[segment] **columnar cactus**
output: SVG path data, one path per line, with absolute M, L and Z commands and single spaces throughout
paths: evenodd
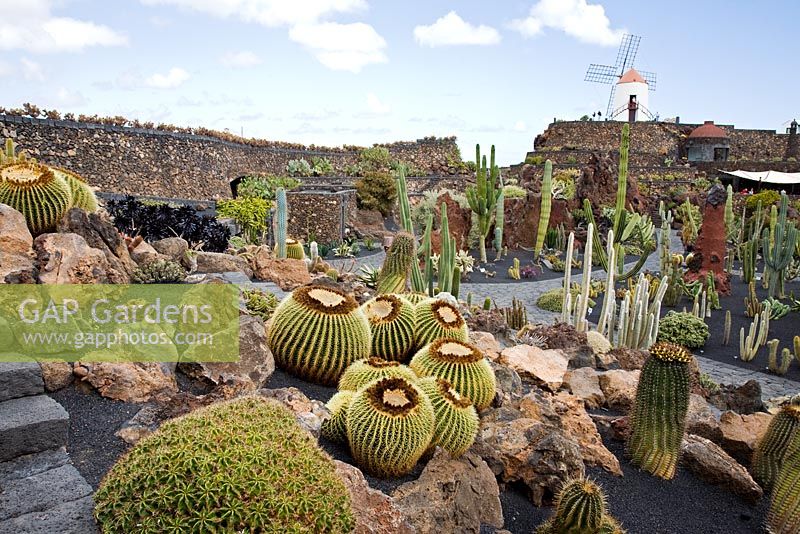
M 627 445 L 627 451 L 634 464 L 656 476 L 665 479 L 670 479 L 674 477 L 679 457 L 690 396 L 689 375 L 689 364 L 693 359 L 691 353 L 682 346 L 667 342 L 658 342 L 650 348 L 650 356 L 646 361 L 642 369 L 637 389 L 635 403 L 630 417 L 631 423 L 631 431 Z
M 433 377 L 427 377 L 419 380 L 418 385 L 431 401 L 436 421 L 435 433 L 428 450 L 439 446 L 446 450 L 454 457 L 460 457 L 472 444 L 477 434 L 479 423 L 479 419 L 476 411 L 470 400 L 460 395 L 446 379 Z
M 623 226 L 625 222 L 627 187 L 629 153 L 630 139 L 630 127 L 628 123 L 624 123 L 622 130 L 619 153 L 618 177 L 616 201 L 615 208 L 613 230 L 615 235 L 621 236 L 623 231 Z
M 403 378 L 412 382 L 416 381 L 418 377 L 409 367 L 396 361 L 390 361 L 375 357 L 371 357 L 364 360 L 358 360 L 352 363 L 345 371 L 342 375 L 339 381 L 338 388 L 341 391 L 356 391 L 367 384 L 381 378 L 392 377 L 396 377 Z
M 787 455 L 800 432 L 800 395 L 794 397 L 790 403 L 782 408 L 772 419 L 766 431 L 759 441 L 755 449 L 753 459 L 752 472 L 755 479 L 766 491 L 773 486 L 781 467 L 785 462 Z
M 278 259 L 287 258 L 287 234 L 288 212 L 288 206 L 285 188 L 278 188 L 276 191 L 276 214 L 275 237 L 277 250 L 276 255 Z
M 351 452 L 358 465 L 366 472 L 382 478 L 402 476 L 410 472 L 427 449 L 434 435 L 435 427 L 435 417 L 431 401 L 419 387 L 402 378 L 393 377 L 380 379 L 365 386 L 356 393 L 349 405 L 346 420 L 347 434 Z
M 369 322 L 355 300 L 340 290 L 325 286 L 310 285 L 296 289 L 279 304 L 272 317 L 267 339 L 278 366 L 306 380 L 325 385 L 335 385 L 346 368 L 354 361 L 368 357 L 371 349 L 371 338 Z
M 388 294 L 378 296 L 365 303 L 361 307 L 369 322 L 372 335 L 372 345 L 371 354 L 387 360 L 402 361 L 406 360 L 414 348 L 415 326 L 415 307 L 404 296 Z
M 784 461 L 780 467 L 773 488 L 770 507 L 767 518 L 768 531 L 772 534 L 797 534 L 800 523 L 800 467 L 800 432 L 795 432 L 792 442 L 788 444 Z
M 488 168 L 485 155 L 481 159 L 480 145 L 476 145 L 476 185 L 467 188 L 466 193 L 471 210 L 475 213 L 478 223 L 480 260 L 483 264 L 487 262 L 485 242 L 492 222 L 492 216 L 502 189 L 496 187 L 499 175 L 499 168 L 495 164 L 495 149 L 494 144 L 491 148 L 490 162 Z
M 49 231 L 54 231 L 58 222 L 72 206 L 73 193 L 63 176 L 57 176 L 52 169 L 44 165 L 31 161 L 8 164 L 0 167 L 0 203 L 6 204 L 23 214 L 30 230 L 34 236 Z
M 496 253 L 496 261 L 500 260 L 502 256 L 503 248 L 504 212 L 505 207 L 504 186 L 502 176 L 499 172 L 498 175 L 498 186 L 499 194 L 497 199 L 496 212 L 495 214 L 494 245 Z
M 323 421 L 321 427 L 320 431 L 322 435 L 331 441 L 342 444 L 346 444 L 347 440 L 346 418 L 349 405 L 355 393 L 354 391 L 346 390 L 335 393 L 326 404 L 326 408 L 330 411 L 331 416 Z
M 428 299 L 416 305 L 415 312 L 415 322 L 416 326 L 415 339 L 415 346 L 419 348 L 438 339 L 443 338 L 465 341 L 469 338 L 467 325 L 457 307 L 444 300 L 436 299 Z
M 414 236 L 414 230 L 411 215 L 405 172 L 405 167 L 401 166 L 398 172 L 396 180 L 397 198 L 398 198 L 400 215 L 403 228 L 406 232 Z M 411 287 L 414 292 L 422 293 L 426 291 L 426 282 L 419 267 L 418 261 L 413 261 L 411 265 Z M 428 246 L 428 251 L 430 251 L 430 246 Z
M 566 482 L 556 497 L 554 516 L 537 528 L 536 534 L 624 534 L 624 531 L 615 519 L 606 513 L 606 498 L 600 487 L 594 482 L 588 479 L 574 479 Z
M 448 339 L 440 339 L 420 349 L 412 359 L 409 365 L 416 374 L 421 377 L 433 376 L 447 380 L 459 394 L 469 399 L 478 410 L 488 407 L 494 398 L 496 381 L 494 373 L 487 360 L 477 347 L 467 342 Z
M 552 161 L 546 160 L 544 167 L 544 172 L 541 189 L 541 200 L 540 215 L 537 230 L 537 236 L 534 248 L 534 258 L 538 258 L 541 252 L 545 239 L 549 222 L 552 203 Z
M 726 200 L 724 212 L 724 219 L 726 231 L 726 239 L 729 241 L 733 239 L 735 231 L 735 218 L 733 208 L 733 190 L 732 185 L 729 184 L 726 189 Z
M 398 232 L 395 236 L 385 258 L 378 276 L 377 286 L 377 290 L 379 294 L 396 293 L 403 293 L 406 289 L 406 282 L 413 264 L 416 262 L 415 243 L 415 239 L 410 233 L 404 232 Z
M 446 203 L 441 203 L 441 222 L 440 226 L 441 244 L 441 252 L 438 265 L 438 286 L 440 291 L 445 292 L 451 292 L 453 283 L 453 273 L 455 266 L 455 258 L 456 252 L 455 241 L 450 234 Z
M 785 272 L 793 258 L 797 236 L 797 230 L 793 222 L 787 222 L 788 198 L 785 191 L 781 191 L 781 196 L 779 213 L 775 222 L 770 230 L 774 231 L 774 236 L 772 240 L 768 229 L 764 229 L 762 236 L 762 253 L 765 264 L 765 273 L 769 279 L 769 297 L 784 298 L 784 286 Z

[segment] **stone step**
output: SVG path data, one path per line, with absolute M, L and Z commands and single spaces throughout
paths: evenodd
M 0 522 L 0 534 L 92 534 L 98 532 L 98 528 L 93 518 L 93 510 L 94 504 L 91 495 L 77 500 L 63 503 L 42 512 L 33 512 Z
M 4 521 L 33 513 L 41 513 L 65 503 L 72 502 L 92 495 L 92 488 L 83 478 L 74 466 L 68 464 L 36 474 L 26 478 L 10 481 L 4 484 L 0 496 L 0 521 Z
M 40 365 L 35 362 L 0 362 L 0 402 L 11 399 L 34 395 L 38 395 L 44 393 L 44 384 Z
M 28 397 L 17 398 L 0 402 L 0 463 L 24 455 L 59 448 L 67 444 L 68 436 L 69 416 L 65 409 L 53 399 L 45 395 L 39 395 Z

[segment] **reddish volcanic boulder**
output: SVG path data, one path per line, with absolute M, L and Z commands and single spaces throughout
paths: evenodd
M 726 191 L 720 184 L 716 184 L 709 191 L 705 203 L 703 214 L 703 222 L 694 247 L 694 258 L 685 277 L 686 281 L 706 280 L 708 272 L 713 272 L 716 290 L 721 294 L 730 294 L 730 280 L 724 269 L 724 260 L 726 252 L 726 230 L 724 218 Z

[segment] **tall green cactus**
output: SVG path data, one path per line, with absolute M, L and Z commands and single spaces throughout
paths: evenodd
M 440 226 L 441 248 L 438 266 L 438 286 L 441 292 L 450 292 L 452 288 L 452 282 L 453 272 L 455 265 L 455 241 L 452 237 L 449 230 L 449 222 L 447 214 L 447 207 L 445 203 L 441 203 L 441 221 Z
M 287 257 L 287 234 L 288 206 L 285 188 L 278 188 L 276 191 L 276 225 L 275 234 L 277 254 L 277 258 L 281 259 Z
M 769 278 L 769 296 L 781 298 L 785 297 L 784 290 L 784 282 L 786 269 L 792 261 L 797 237 L 797 230 L 793 222 L 787 222 L 788 199 L 786 192 L 781 191 L 780 207 L 777 219 L 773 218 L 772 229 L 775 234 L 771 236 L 769 229 L 764 229 L 762 236 L 762 253 L 765 264 L 765 273 Z
M 487 263 L 485 241 L 492 223 L 492 218 L 497 202 L 502 190 L 496 187 L 499 177 L 499 168 L 495 164 L 495 148 L 492 144 L 489 167 L 487 167 L 486 157 L 481 158 L 480 145 L 476 145 L 476 185 L 467 188 L 466 193 L 470 208 L 478 219 L 480 262 Z
M 383 294 L 402 293 L 406 291 L 406 283 L 412 264 L 416 258 L 414 237 L 406 232 L 398 232 L 395 236 L 385 258 L 378 276 L 376 289 L 379 294 Z
M 541 201 L 540 214 L 537 231 L 537 236 L 534 248 L 534 258 L 538 259 L 545 241 L 546 234 L 549 223 L 552 201 L 552 161 L 546 160 L 544 167 L 544 173 L 542 181 L 541 194 Z
M 693 358 L 690 352 L 682 346 L 666 342 L 658 342 L 650 348 L 650 356 L 646 361 L 642 369 L 637 389 L 635 403 L 630 417 L 631 423 L 631 431 L 627 445 L 627 451 L 634 464 L 663 479 L 670 479 L 674 477 L 679 457 L 690 397 L 690 381 L 689 364 Z
M 726 231 L 726 238 L 729 242 L 734 238 L 734 234 L 736 230 L 735 223 L 735 218 L 733 208 L 733 190 L 732 185 L 729 184 L 726 189 L 726 200 L 724 212 L 724 219 Z
M 781 467 L 785 462 L 786 457 L 795 438 L 800 432 L 800 395 L 797 395 L 773 417 L 766 431 L 759 441 L 754 452 L 752 470 L 755 480 L 766 490 L 770 489 L 773 485 Z
M 434 295 L 434 287 L 433 280 L 434 276 L 432 259 L 431 256 L 432 248 L 431 241 L 433 218 L 433 213 L 428 213 L 426 220 L 426 226 L 422 240 L 422 250 L 424 266 L 424 275 L 423 277 L 426 284 L 426 289 L 428 296 L 433 297 Z M 413 285 L 413 277 L 412 279 L 412 287 Z
M 495 220 L 495 234 L 494 245 L 496 252 L 496 261 L 498 261 L 502 258 L 503 244 L 504 216 L 505 203 L 504 190 L 502 175 L 499 175 L 499 181 L 498 186 L 499 192 L 496 209 Z
M 630 127 L 628 123 L 624 123 L 622 130 L 619 153 L 618 178 L 613 230 L 615 235 L 622 236 L 623 226 L 625 223 L 628 168 L 630 137 Z
M 797 534 L 800 521 L 800 432 L 795 432 L 792 441 L 788 444 L 785 459 L 779 469 L 772 493 L 770 508 L 767 518 L 768 533 L 777 534 Z
M 400 213 L 402 225 L 405 231 L 414 236 L 414 231 L 410 208 L 405 171 L 405 166 L 400 166 L 397 173 L 396 182 L 397 196 L 399 203 Z M 422 293 L 426 292 L 426 281 L 422 274 L 418 261 L 413 261 L 411 267 L 411 285 L 413 292 Z M 430 246 L 426 249 L 430 252 Z

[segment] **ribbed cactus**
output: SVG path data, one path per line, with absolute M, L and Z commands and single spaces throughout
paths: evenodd
M 771 498 L 771 503 L 767 518 L 767 525 L 769 534 L 797 534 L 800 523 L 800 432 L 795 432 L 791 443 L 787 443 L 787 450 L 784 461 L 780 467 L 775 480 Z
M 724 211 L 724 219 L 726 231 L 726 239 L 729 241 L 733 239 L 736 230 L 735 225 L 735 218 L 733 208 L 733 190 L 732 185 L 729 184 L 726 189 L 726 201 Z
M 72 207 L 76 207 L 88 212 L 95 212 L 98 208 L 97 200 L 94 192 L 85 180 L 77 174 L 67 170 L 58 168 L 53 168 L 55 175 L 64 179 L 70 188 L 72 196 Z
M 627 444 L 627 451 L 633 463 L 654 475 L 664 479 L 670 479 L 674 477 L 679 457 L 689 403 L 690 390 L 689 364 L 693 359 L 691 353 L 682 346 L 667 342 L 658 342 L 650 348 L 650 356 L 646 361 L 642 369 L 637 389 L 635 403 L 630 416 L 631 431 Z
M 349 405 L 346 421 L 348 439 L 352 455 L 361 468 L 372 475 L 384 478 L 402 476 L 410 472 L 427 449 L 434 435 L 435 427 L 435 417 L 431 402 L 421 389 L 408 380 L 394 377 L 381 379 L 366 386 L 356 393 Z
M 330 418 L 323 420 L 320 431 L 322 435 L 331 441 L 342 444 L 346 444 L 347 440 L 347 433 L 346 424 L 347 410 L 352 399 L 356 391 L 345 390 L 336 392 L 325 405 L 331 414 Z
M 429 447 L 429 450 L 439 446 L 446 450 L 454 457 L 460 457 L 472 444 L 477 434 L 479 423 L 479 419 L 476 411 L 470 400 L 460 395 L 446 379 L 432 377 L 427 377 L 419 380 L 418 385 L 431 401 L 433 407 L 436 423 L 434 436 Z
M 500 260 L 502 256 L 503 248 L 504 212 L 505 206 L 504 186 L 502 176 L 502 174 L 498 172 L 498 182 L 497 186 L 499 191 L 497 201 L 495 217 L 494 242 L 494 246 L 496 253 L 496 261 Z
M 537 235 L 534 248 L 534 257 L 536 260 L 539 256 L 543 247 L 549 223 L 552 201 L 552 162 L 548 159 L 544 166 L 544 172 L 541 189 L 541 196 L 540 215 L 537 230 Z
M 434 297 L 434 273 L 432 257 L 432 247 L 431 240 L 433 220 L 433 213 L 428 213 L 426 220 L 426 226 L 423 234 L 421 246 L 421 252 L 424 268 L 423 278 L 425 282 L 425 291 L 428 297 Z M 412 278 L 412 289 L 413 287 L 413 276 Z
M 412 220 L 405 173 L 405 166 L 400 166 L 396 179 L 396 187 L 402 226 L 405 231 L 413 236 L 415 235 Z M 411 290 L 418 293 L 426 293 L 426 281 L 422 274 L 416 256 L 411 265 Z M 430 248 L 430 244 L 427 248 L 429 254 Z M 422 253 L 426 252 L 423 248 Z
M 325 385 L 335 385 L 346 368 L 354 361 L 368 357 L 371 349 L 371 336 L 369 322 L 355 300 L 342 291 L 331 287 L 310 285 L 296 289 L 279 304 L 271 319 L 271 325 L 268 329 L 267 341 L 278 366 L 306 380 Z
M 8 164 L 0 168 L 0 203 L 6 204 L 23 214 L 30 230 L 34 236 L 49 231 L 54 231 L 58 222 L 72 206 L 72 191 L 63 176 L 57 176 L 52 169 L 44 165 L 31 161 Z
M 285 188 L 278 188 L 276 191 L 276 217 L 275 236 L 277 253 L 276 254 L 277 258 L 281 259 L 287 257 L 287 234 L 288 212 L 288 206 Z
M 615 519 L 606 513 L 606 498 L 600 487 L 593 481 L 581 478 L 567 481 L 556 496 L 555 503 L 555 514 L 546 522 L 537 528 L 536 534 L 624 534 L 624 531 Z
M 24 152 L 16 153 L 15 143 L 12 138 L 6 138 L 4 149 L 0 151 L 0 167 L 14 163 L 23 163 L 35 160 L 29 160 Z
M 441 246 L 441 251 L 438 266 L 438 286 L 440 291 L 445 292 L 451 292 L 452 284 L 453 271 L 455 267 L 455 260 L 456 250 L 455 241 L 451 235 L 449 229 L 449 222 L 447 214 L 447 204 L 441 203 L 441 222 L 440 226 Z
M 788 454 L 794 442 L 800 445 L 798 438 L 800 434 L 800 395 L 792 398 L 791 402 L 783 407 L 772 419 L 766 431 L 759 441 L 754 451 L 752 469 L 753 477 L 765 490 L 769 490 L 773 485 L 781 468 L 784 464 Z
M 286 242 L 286 249 L 285 256 L 286 258 L 303 260 L 305 257 L 305 252 L 302 243 L 296 240 L 291 238 L 287 238 L 285 244 Z M 278 253 L 278 248 L 276 244 L 276 256 Z
M 416 305 L 415 312 L 415 322 L 416 326 L 415 337 L 415 346 L 419 348 L 438 339 L 444 338 L 462 341 L 468 341 L 468 328 L 458 308 L 446 301 L 434 298 L 425 300 Z
M 470 208 L 476 215 L 478 223 L 480 260 L 483 263 L 487 262 L 485 242 L 492 222 L 492 217 L 494 213 L 499 196 L 503 188 L 498 189 L 497 184 L 500 172 L 495 163 L 495 148 L 492 144 L 490 155 L 490 162 L 488 168 L 485 155 L 481 159 L 480 145 L 476 145 L 476 185 L 468 187 L 466 193 Z
M 365 303 L 361 307 L 369 322 L 372 335 L 372 344 L 371 355 L 388 360 L 403 361 L 407 359 L 414 348 L 415 326 L 414 305 L 400 295 L 385 294 L 376 297 Z
M 786 269 L 792 261 L 797 237 L 797 230 L 794 223 L 787 221 L 788 199 L 786 193 L 782 190 L 778 216 L 771 229 L 774 233 L 774 238 L 770 239 L 770 232 L 765 228 L 762 237 L 762 253 L 765 264 L 765 273 L 769 279 L 769 296 L 783 298 L 785 274 Z
M 382 294 L 395 293 L 403 293 L 406 289 L 406 282 L 412 267 L 416 260 L 415 245 L 415 240 L 412 234 L 405 232 L 397 232 L 387 253 L 380 271 L 378 275 L 377 288 L 378 293 Z
M 432 376 L 447 380 L 459 394 L 469 399 L 478 410 L 488 407 L 494 398 L 496 381 L 494 373 L 487 360 L 478 348 L 468 342 L 446 339 L 440 339 L 420 349 L 412 359 L 409 365 L 419 377 Z
M 309 250 L 311 263 L 313 264 L 315 260 L 319 257 L 319 250 L 318 245 L 316 241 L 312 241 L 309 245 Z
M 412 382 L 417 381 L 417 375 L 407 366 L 395 361 L 389 361 L 374 356 L 364 360 L 358 360 L 352 363 L 345 371 L 339 380 L 338 389 L 343 391 L 347 390 L 352 391 L 356 391 L 369 383 L 382 378 L 393 377 L 403 378 Z

